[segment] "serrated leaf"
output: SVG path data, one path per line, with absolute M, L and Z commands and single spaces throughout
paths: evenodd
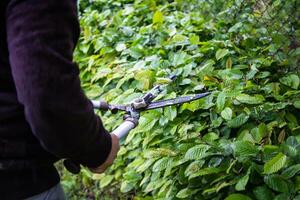
M 201 144 L 202 145 L 198 145 L 191 148 L 187 151 L 185 155 L 185 159 L 192 160 L 196 160 L 200 159 L 206 155 L 207 150 L 211 149 L 210 148 L 210 146 Z
M 265 162 L 264 169 L 264 173 L 267 174 L 271 174 L 280 170 L 285 164 L 287 158 L 285 154 L 280 153 L 278 154 L 273 158 L 266 163 Z
M 237 156 L 246 157 L 253 156 L 255 157 L 259 152 L 259 151 L 258 147 L 251 143 L 252 142 L 246 141 L 238 141 L 234 143 L 234 147 L 233 148 L 234 152 Z
M 162 158 L 157 161 L 156 162 L 153 166 L 152 170 L 155 172 L 161 171 L 166 169 L 171 163 L 171 161 L 170 163 L 171 159 L 167 157 L 163 157 L 165 158 Z
M 177 193 L 176 197 L 181 199 L 184 198 L 190 197 L 194 192 L 195 194 L 195 190 L 193 189 L 185 188 L 181 190 Z
M 284 193 L 289 191 L 289 187 L 287 182 L 281 177 L 278 175 L 269 175 L 264 177 L 264 182 L 272 189 L 278 192 L 282 192 Z
M 134 184 L 131 182 L 127 181 L 123 181 L 121 185 L 120 191 L 123 193 L 126 193 L 130 191 L 134 188 Z
M 298 89 L 300 83 L 300 79 L 298 75 L 294 74 L 290 74 L 286 76 L 279 79 L 279 80 L 281 83 L 294 89 Z
M 204 164 L 206 162 L 203 160 L 199 160 L 201 161 L 196 160 L 198 161 L 195 161 L 189 164 L 189 165 L 186 169 L 184 173 L 186 177 L 188 177 L 198 172 Z
M 216 56 L 215 54 L 217 60 L 219 60 L 225 56 L 229 53 L 229 50 L 227 49 L 220 49 L 216 52 Z
M 210 168 L 205 168 L 200 170 L 196 173 L 193 174 L 189 176 L 189 179 L 195 178 L 196 177 L 208 175 L 213 174 L 214 174 L 224 171 L 220 168 L 214 167 L 208 167 Z
M 141 175 L 134 170 L 128 170 L 130 171 L 125 171 L 127 172 L 123 174 L 123 178 L 128 181 L 133 182 L 135 182 L 141 179 L 142 178 Z
M 221 114 L 222 118 L 226 120 L 231 120 L 232 119 L 232 115 L 233 113 L 231 108 L 227 107 L 221 112 Z
M 242 113 L 235 118 L 227 122 L 227 125 L 231 128 L 237 128 L 239 127 L 248 121 L 249 117 L 249 116 L 243 113 Z
M 151 159 L 147 159 L 144 163 L 137 168 L 137 172 L 144 172 L 145 171 L 153 164 L 155 160 Z M 150 158 L 151 154 L 150 156 L 148 155 L 146 155 L 149 156 Z
M 291 166 L 283 171 L 282 174 L 283 177 L 287 179 L 289 179 L 293 177 L 298 173 L 300 172 L 300 164 L 296 164 L 296 165 Z
M 164 183 L 164 181 L 160 180 L 155 181 L 149 182 L 149 183 L 145 189 L 145 190 L 143 191 L 147 193 L 157 189 L 161 187 Z
M 239 102 L 247 104 L 260 104 L 266 99 L 261 95 L 256 95 L 252 96 L 245 94 L 241 94 L 236 97 L 236 98 Z
M 145 132 L 151 130 L 154 126 L 158 120 L 160 118 L 158 118 L 159 116 L 155 114 L 148 113 L 142 116 L 141 117 L 139 121 L 139 125 L 135 131 L 138 132 Z

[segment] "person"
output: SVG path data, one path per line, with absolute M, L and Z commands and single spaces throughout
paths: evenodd
M 92 104 L 86 96 L 80 86 L 79 71 L 78 67 L 72 60 L 72 55 L 80 32 L 77 11 L 77 0 L 0 0 L 0 7 L 0 137 L 0 199 L 64 199 L 59 183 L 59 175 L 53 164 L 63 158 L 68 158 L 75 162 L 88 167 L 95 173 L 102 173 L 113 161 L 119 149 L 119 142 L 117 137 L 108 133 L 105 129 L 99 117 L 94 113 Z

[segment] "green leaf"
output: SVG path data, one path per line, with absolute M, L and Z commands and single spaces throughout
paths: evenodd
M 135 182 L 141 179 L 142 177 L 141 175 L 134 170 L 131 170 L 127 171 L 127 172 L 123 174 L 123 178 L 128 181 L 133 182 Z
M 194 189 L 185 188 L 181 190 L 177 193 L 176 197 L 181 199 L 189 197 L 192 197 L 190 196 L 196 192 L 198 191 Z
M 258 147 L 251 143 L 252 142 L 246 141 L 238 141 L 234 143 L 233 149 L 235 153 L 237 156 L 246 157 L 252 156 L 255 157 L 259 152 L 259 151 Z
M 137 85 L 140 90 L 146 90 L 150 89 L 150 86 L 151 88 L 154 81 L 154 75 L 155 75 L 153 71 L 149 70 L 141 70 L 139 71 L 135 74 L 134 78 L 139 81 L 139 83 L 141 84 Z
M 214 167 L 208 167 L 210 168 L 205 168 L 200 170 L 196 173 L 193 174 L 189 176 L 189 179 L 195 178 L 196 177 L 208 175 L 213 174 L 214 174 L 224 171 L 220 168 Z
M 256 95 L 252 96 L 245 94 L 241 94 L 237 96 L 236 99 L 242 103 L 249 104 L 260 104 L 266 99 L 261 95 Z
M 164 181 L 160 180 L 156 180 L 158 181 L 153 181 L 148 184 L 144 191 L 145 192 L 147 193 L 157 189 L 161 187 L 164 183 Z
M 102 179 L 101 177 L 100 184 L 100 188 L 103 188 L 110 184 L 111 182 L 114 178 L 114 176 L 112 175 L 108 175 L 104 176 Z
M 127 181 L 123 181 L 121 185 L 120 191 L 123 193 L 126 193 L 130 191 L 134 188 L 134 184 L 131 182 Z
M 164 109 L 164 113 L 167 118 L 171 121 L 172 121 L 176 118 L 177 114 L 177 110 L 176 107 L 172 106 L 170 106 L 165 108 Z
M 153 24 L 162 24 L 164 20 L 164 17 L 162 12 L 158 10 L 154 13 L 153 18 Z
M 207 150 L 211 149 L 210 148 L 210 146 L 202 144 L 201 145 L 197 145 L 191 148 L 187 151 L 185 155 L 185 159 L 192 160 L 198 160 L 202 158 L 206 155 Z
M 263 123 L 261 123 L 257 126 L 259 127 L 256 127 L 251 130 L 251 134 L 253 138 L 254 138 L 257 143 L 260 143 L 262 139 L 266 137 L 267 136 L 269 132 L 267 126 Z
M 219 60 L 225 56 L 229 53 L 229 50 L 227 49 L 220 49 L 216 52 L 216 56 L 215 54 L 217 60 Z
M 200 67 L 199 72 L 198 70 L 198 75 L 203 78 L 203 77 L 212 73 L 214 69 L 213 65 L 215 64 L 215 61 L 211 59 L 209 60 L 208 60 L 201 66 Z
M 138 132 L 145 132 L 151 130 L 154 126 L 158 120 L 159 119 L 159 115 L 152 113 L 148 113 L 142 116 L 141 117 L 139 121 L 139 125 L 135 131 Z
M 231 120 L 232 119 L 232 115 L 233 113 L 231 109 L 232 108 L 226 107 L 221 113 L 222 118 L 224 118 L 226 120 Z
M 234 32 L 238 32 L 241 28 L 243 25 L 243 23 L 241 22 L 239 22 L 237 23 L 228 30 L 229 33 Z
M 177 45 L 183 45 L 188 43 L 188 38 L 185 36 L 180 34 L 176 34 L 176 36 L 175 34 L 171 40 L 171 42 L 176 44 Z
M 282 192 L 284 193 L 289 191 L 289 186 L 287 182 L 280 176 L 278 175 L 269 175 L 264 177 L 264 182 L 272 189 L 278 192 Z
M 186 177 L 188 177 L 198 172 L 204 164 L 206 162 L 203 160 L 197 160 L 193 162 L 186 168 L 184 175 L 185 174 Z
M 243 113 L 242 113 L 235 118 L 227 122 L 227 125 L 231 128 L 237 128 L 239 127 L 248 121 L 249 117 L 249 116 Z
M 217 103 L 216 106 L 217 104 L 217 109 L 221 111 L 222 110 L 223 110 L 225 104 L 226 98 L 226 94 L 224 92 L 220 92 L 218 95 L 217 99 Z
M 166 169 L 171 163 L 171 159 L 167 157 L 162 157 L 164 158 L 159 159 L 153 166 L 152 170 L 155 172 L 158 172 Z
M 272 192 L 268 187 L 264 185 L 265 186 L 260 186 L 255 188 L 254 191 L 253 190 L 255 196 L 257 200 L 273 200 L 274 196 Z
M 297 89 L 298 89 L 300 82 L 299 76 L 295 74 L 290 74 L 286 76 L 279 79 L 279 81 L 283 84 L 292 88 L 296 90 Z
M 300 109 L 300 100 L 296 101 L 293 103 L 293 104 L 295 108 Z
M 264 169 L 264 173 L 267 174 L 271 174 L 280 170 L 285 164 L 287 158 L 285 154 L 280 153 L 278 154 L 273 158 L 266 163 L 265 162 Z
M 295 196 L 296 197 L 292 200 L 300 200 L 300 193 L 299 195 Z
M 191 44 L 196 45 L 198 44 L 200 40 L 199 38 L 200 37 L 196 35 L 192 35 L 189 39 Z
M 250 173 L 251 173 L 251 166 L 248 170 L 246 175 L 241 178 L 240 178 L 235 187 L 236 190 L 239 191 L 245 190 L 245 188 L 248 182 Z
M 237 194 L 232 194 L 225 198 L 225 200 L 252 200 L 250 197 L 243 194 L 241 194 L 235 193 Z
M 186 60 L 188 57 L 187 53 L 182 51 L 176 53 L 174 53 L 170 60 L 171 60 L 171 64 L 174 66 L 178 66 L 184 64 Z
M 209 143 L 218 139 L 219 137 L 216 133 L 212 132 L 205 134 L 202 138 L 203 141 Z
M 123 43 L 119 43 L 116 45 L 116 49 L 119 53 L 120 52 L 126 49 L 126 45 Z
M 291 195 L 286 193 L 281 193 L 283 194 L 277 194 L 279 195 L 275 196 L 274 200 L 288 200 L 292 198 L 292 196 Z M 295 200 L 297 199 L 292 199 Z
M 296 165 L 291 166 L 282 172 L 282 176 L 287 179 L 289 179 L 293 177 L 298 173 L 300 172 L 300 164 L 296 164 Z

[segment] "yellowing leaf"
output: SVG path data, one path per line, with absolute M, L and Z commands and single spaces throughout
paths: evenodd
M 199 37 L 200 36 L 194 35 L 189 38 L 191 44 L 196 45 L 198 44 L 200 40 Z
M 229 57 L 226 62 L 226 67 L 227 69 L 231 69 L 232 67 L 232 59 Z
M 232 194 L 225 198 L 225 200 L 251 200 L 251 198 L 245 195 L 236 193 L 237 194 Z
M 164 20 L 163 13 L 160 11 L 158 10 L 154 13 L 153 18 L 153 24 L 162 24 Z

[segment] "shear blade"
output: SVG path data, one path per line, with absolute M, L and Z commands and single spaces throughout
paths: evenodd
M 146 107 L 139 109 L 142 111 L 154 109 L 161 108 L 169 106 L 178 105 L 185 103 L 186 103 L 200 99 L 209 95 L 210 93 L 211 92 L 208 92 L 204 93 L 198 94 L 186 96 L 174 98 L 175 99 L 170 99 L 159 101 L 153 102 Z

